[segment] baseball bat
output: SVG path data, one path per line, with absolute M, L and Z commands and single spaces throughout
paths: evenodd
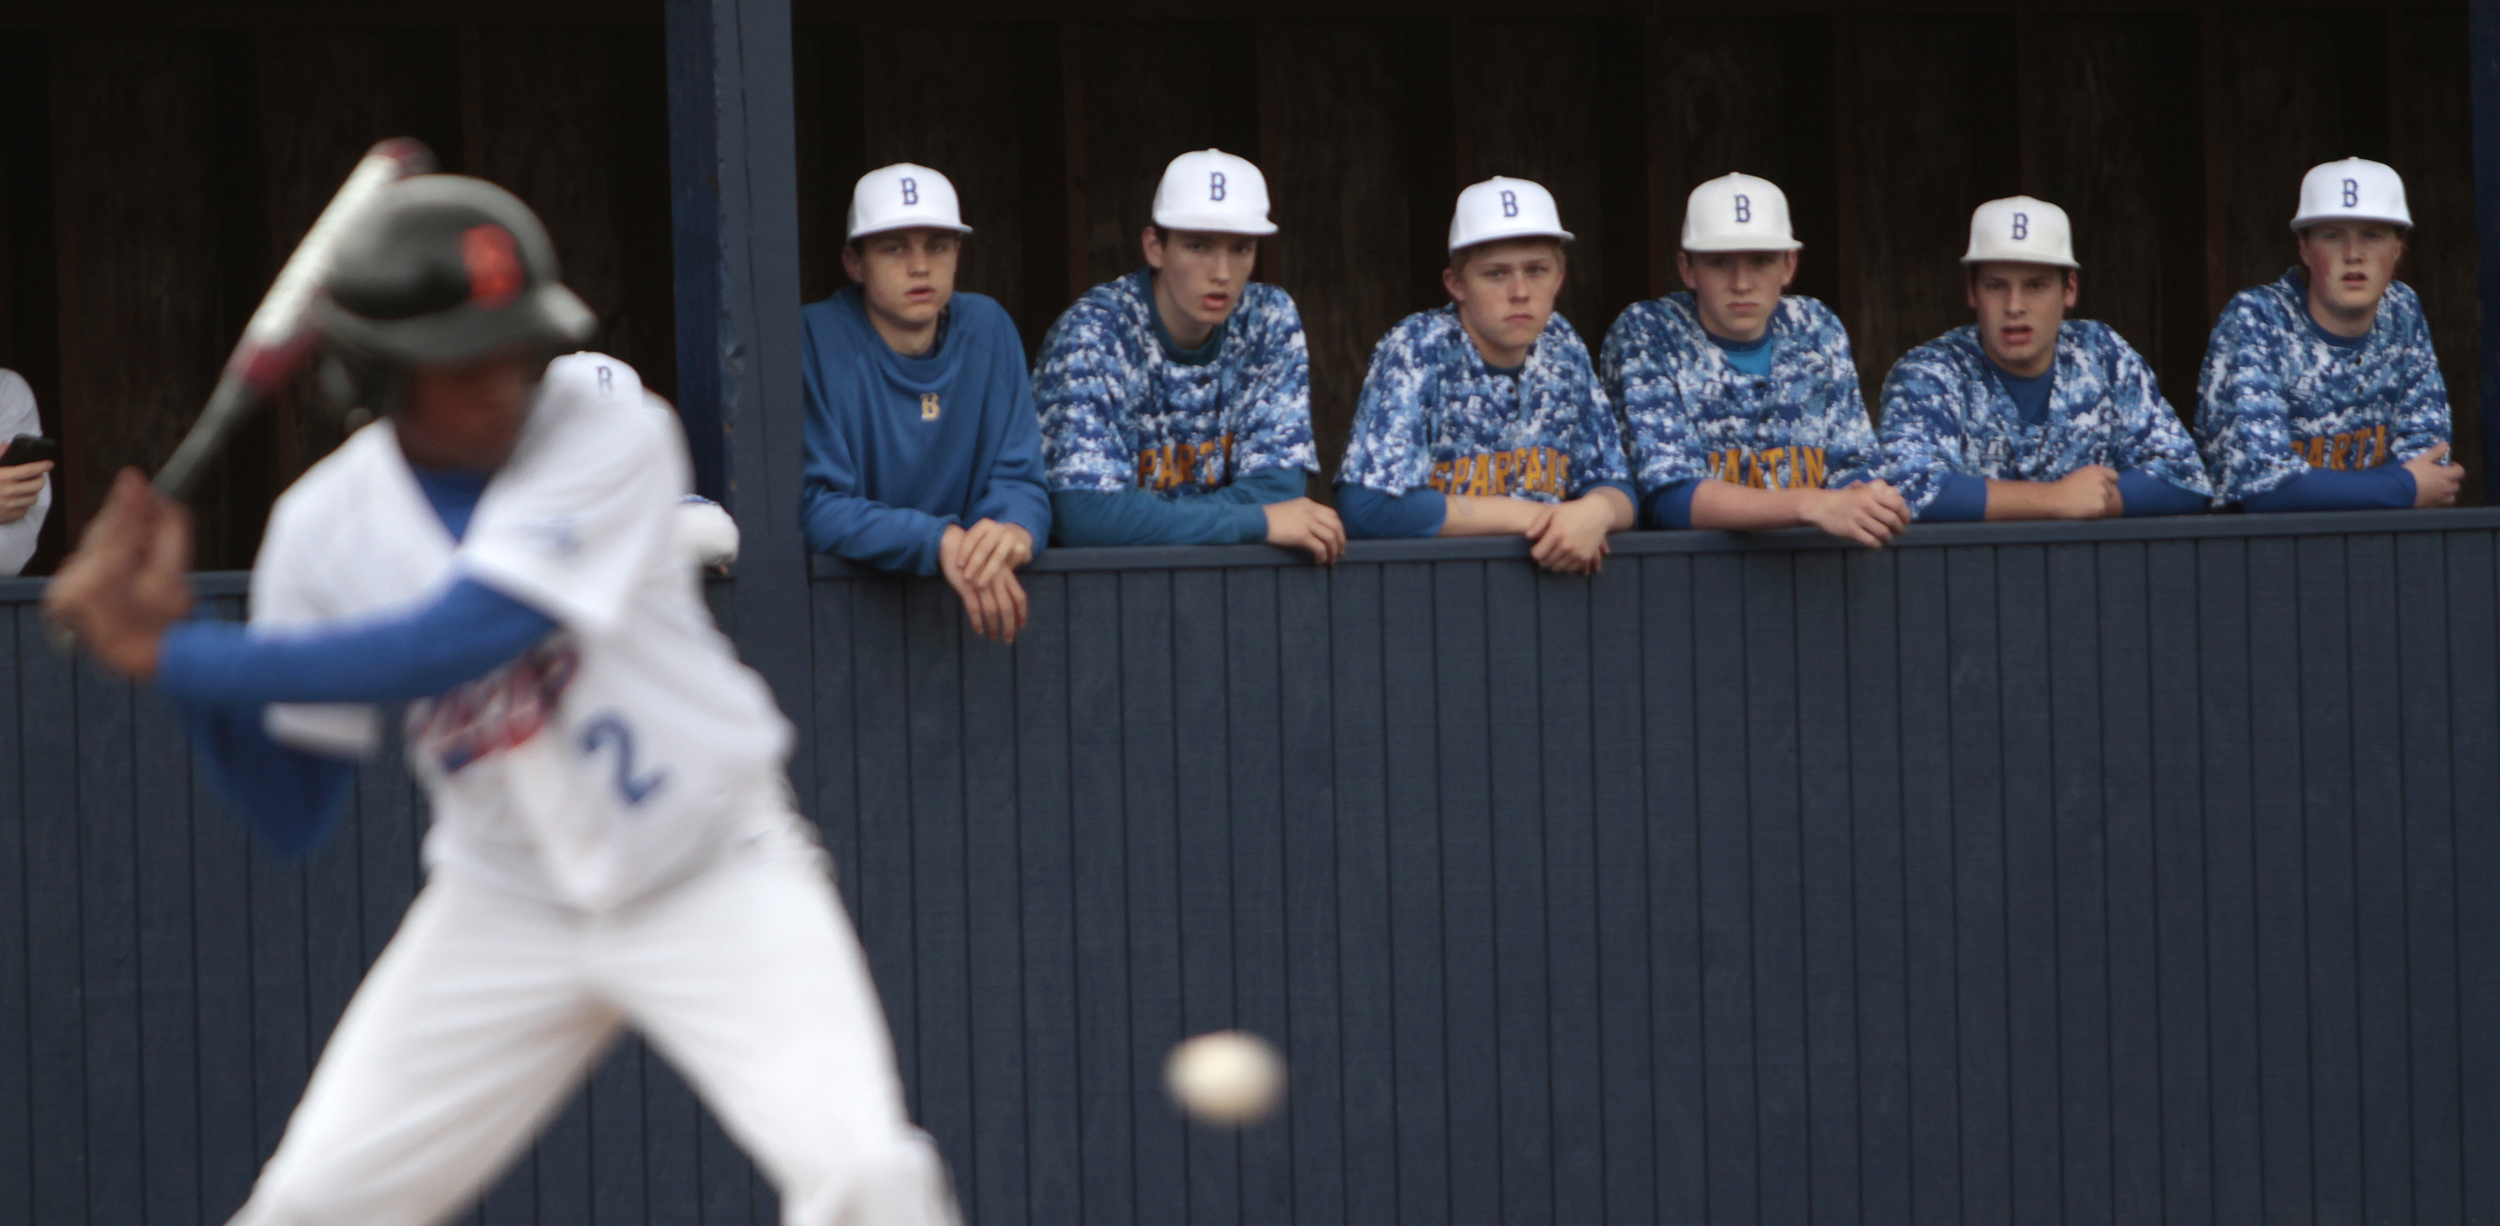
M 153 480 L 155 488 L 172 499 L 186 499 L 208 463 L 255 408 L 291 376 L 318 338 L 318 329 L 309 322 L 310 308 L 328 274 L 336 248 L 384 187 L 404 177 L 432 171 L 434 156 L 421 142 L 403 137 L 379 141 L 364 155 L 286 261 L 250 319 L 202 413 Z

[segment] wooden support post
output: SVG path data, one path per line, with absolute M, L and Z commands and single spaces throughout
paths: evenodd
M 747 663 L 768 679 L 800 735 L 790 768 L 801 798 L 812 792 L 812 674 L 806 553 L 799 526 L 803 413 L 792 27 L 788 0 L 667 0 L 666 25 L 680 410 L 691 444 L 699 489 L 729 506 L 743 535 L 731 630 Z
M 2483 469 L 2487 483 L 2500 479 L 2500 415 L 2495 415 L 2495 405 L 2500 403 L 2500 0 L 2473 0 L 2470 11 L 2471 101 L 2476 225 L 2481 254 L 2478 284 L 2481 313 L 2481 371 L 2479 404 L 2465 408 L 2480 415 Z

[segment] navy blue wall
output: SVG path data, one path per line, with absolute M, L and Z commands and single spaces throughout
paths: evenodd
M 2500 1008 L 2500 510 L 2086 526 L 1921 528 L 1882 554 L 1706 534 L 1629 535 L 1593 582 L 1540 575 L 1509 544 L 1368 544 L 1328 572 L 1258 549 L 1055 552 L 1031 578 L 1033 626 L 1013 651 L 968 638 L 943 588 L 816 567 L 806 680 L 816 732 L 807 807 L 823 827 L 888 1005 L 917 1114 L 942 1141 L 978 1223 L 1385 1222 L 2461 1220 L 2500 1212 L 2500 1084 L 2489 1042 Z M 323 1037 L 416 887 L 419 804 L 396 767 L 369 769 L 341 837 L 300 865 L 255 850 L 206 792 L 164 707 L 41 647 L 30 581 L 0 591 L 0 1222 L 199 1222 L 229 1213 L 275 1139 Z M 636 1048 L 617 1058 L 481 1214 L 494 1222 L 769 1222 L 772 1200 L 671 1074 Z M 1184 1034 L 1236 1024 L 1277 1038 L 1294 1062 L 1286 1119 L 1237 1139 L 1185 1128 L 1159 1093 L 1159 1059 Z

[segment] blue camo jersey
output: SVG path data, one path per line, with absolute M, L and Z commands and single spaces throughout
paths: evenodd
M 1033 375 L 1049 489 L 1113 493 L 1142 488 L 1173 499 L 1203 496 L 1248 473 L 1281 468 L 1318 471 L 1310 421 L 1308 359 L 1303 329 L 1291 297 L 1270 283 L 1250 282 L 1223 329 L 1216 358 L 1200 366 L 1170 361 L 1159 338 L 1150 273 L 1144 271 L 1096 286 L 1059 317 L 1045 338 Z
M 1878 476 L 1883 457 L 1867 415 L 1847 333 L 1833 312 L 1815 299 L 1784 295 L 1770 321 L 1771 369 L 1767 377 L 1740 372 L 1702 327 L 1691 292 L 1683 292 L 1629 306 L 1609 329 L 1600 359 L 1606 388 L 1624 419 L 1631 464 L 1640 494 L 1704 476 L 1757 488 L 1838 487 Z
M 2418 296 L 2402 282 L 2390 283 L 2363 345 L 2339 347 L 2318 336 L 2308 317 L 2306 271 L 2296 266 L 2274 282 L 2237 293 L 2212 332 L 2200 380 L 2196 437 L 2217 480 L 2220 501 L 2237 501 L 2276 488 L 2313 468 L 2358 470 L 2412 459 L 2451 437 L 2450 404 Z
M 1447 495 L 1508 496 L 1550 503 L 1581 496 L 1598 484 L 1628 484 L 1617 422 L 1591 365 L 1585 343 L 1560 314 L 1552 316 L 1516 377 L 1491 371 L 1460 322 L 1454 305 L 1410 315 L 1383 337 L 1374 350 L 1338 480 L 1397 496 L 1424 485 Z
M 2023 422 L 1986 356 L 1975 325 L 1965 325 L 1910 351 L 1891 370 L 1883 388 L 1880 433 L 1892 480 L 1915 514 L 1925 510 L 1950 472 L 1974 477 L 2042 482 L 2058 480 L 2086 466 L 2101 465 L 2122 472 L 2137 468 L 2182 490 L 2210 496 L 2212 485 L 2188 432 L 2162 395 L 2150 365 L 2105 323 L 2069 318 L 2058 329 L 2048 416 L 2038 426 Z

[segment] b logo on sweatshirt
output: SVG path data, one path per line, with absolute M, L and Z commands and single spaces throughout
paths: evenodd
M 938 393 L 924 393 L 921 399 L 920 411 L 922 421 L 934 421 L 939 418 L 941 411 Z

